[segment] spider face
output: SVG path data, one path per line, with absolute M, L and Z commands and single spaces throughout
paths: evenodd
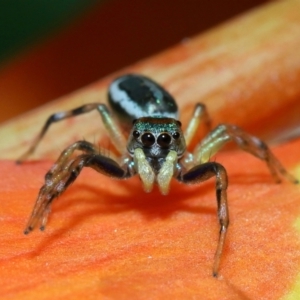
M 158 118 L 144 117 L 134 121 L 133 127 L 129 136 L 127 147 L 128 152 L 132 157 L 134 154 L 134 150 L 137 148 L 141 148 L 144 152 L 146 157 L 154 158 L 165 158 L 171 149 L 177 153 L 178 159 L 182 156 L 186 149 L 184 136 L 182 131 L 180 122 L 172 118 Z

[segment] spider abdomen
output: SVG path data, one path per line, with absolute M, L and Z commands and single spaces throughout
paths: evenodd
M 177 105 L 173 97 L 162 87 L 155 82 L 148 78 L 140 75 L 128 74 L 115 79 L 111 84 L 108 91 L 108 95 L 109 103 L 112 109 L 122 121 L 126 121 L 127 123 L 131 123 L 135 119 L 143 117 L 165 117 L 178 119 L 178 110 Z

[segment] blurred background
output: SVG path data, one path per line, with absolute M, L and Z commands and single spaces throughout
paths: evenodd
M 233 0 L 229 1 L 219 0 L 204 1 L 196 0 L 150 0 L 146 1 L 136 0 L 53 0 L 49 1 L 41 0 L 0 0 L 0 123 L 5 121 L 24 112 L 88 84 L 108 74 L 178 43 L 185 38 L 190 37 L 199 33 L 238 14 L 263 3 L 268 0 Z

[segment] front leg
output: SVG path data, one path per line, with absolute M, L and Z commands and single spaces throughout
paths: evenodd
M 78 141 L 74 143 L 64 150 L 60 155 L 56 162 L 46 174 L 45 176 L 45 180 L 49 180 L 51 179 L 53 180 L 55 176 L 60 174 L 60 172 L 66 168 L 71 161 L 71 158 L 75 151 L 82 151 L 83 153 L 90 154 L 99 154 L 101 150 L 99 147 L 97 147 L 91 143 L 83 140 L 84 141 Z
M 66 163 L 64 168 L 48 176 L 46 175 L 44 186 L 41 188 L 37 199 L 30 218 L 24 231 L 25 235 L 34 229 L 37 224 L 40 223 L 40 230 L 44 230 L 46 225 L 51 203 L 56 198 L 65 191 L 70 184 L 74 182 L 84 167 L 89 167 L 94 169 L 98 172 L 110 177 L 120 179 L 124 179 L 134 175 L 133 172 L 126 167 L 122 167 L 116 162 L 110 158 L 99 154 L 82 154 L 75 158 L 70 160 Z
M 227 200 L 227 190 L 228 182 L 227 173 L 225 169 L 221 164 L 214 162 L 206 162 L 208 163 L 201 164 L 194 167 L 187 172 L 178 176 L 177 180 L 187 184 L 196 184 L 205 181 L 214 176 L 216 177 L 216 193 L 217 203 L 218 217 L 220 225 L 219 239 L 217 249 L 215 254 L 215 258 L 213 268 L 213 276 L 217 278 L 221 258 L 224 246 L 227 230 L 229 223 L 229 216 Z
M 269 169 L 274 178 L 278 182 L 280 182 L 279 174 L 284 177 L 289 181 L 296 184 L 300 182 L 296 178 L 287 172 L 280 162 L 274 155 L 266 144 L 261 140 L 256 137 L 249 134 L 245 132 L 237 126 L 229 124 L 219 124 L 214 130 L 210 132 L 202 142 L 198 144 L 194 151 L 194 160 L 196 164 L 208 162 L 207 161 L 214 155 L 227 143 L 231 141 L 235 142 L 239 148 L 249 153 L 266 162 Z

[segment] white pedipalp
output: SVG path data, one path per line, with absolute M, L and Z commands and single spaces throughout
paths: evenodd
M 146 159 L 146 157 L 142 149 L 138 148 L 134 150 L 134 163 L 136 170 L 136 171 L 139 175 L 143 184 L 143 189 L 144 187 L 145 192 L 151 192 L 153 188 L 155 178 L 155 174 L 151 167 Z
M 164 195 L 168 194 L 170 183 L 171 180 L 174 174 L 175 167 L 178 157 L 176 152 L 172 150 L 168 153 L 168 154 L 165 161 L 162 166 L 157 176 L 157 182 L 160 190 L 163 195 Z

